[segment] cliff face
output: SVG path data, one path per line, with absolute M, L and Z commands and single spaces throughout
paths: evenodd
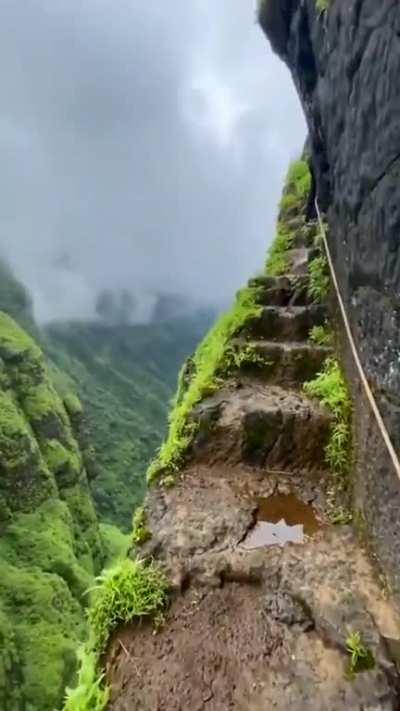
M 274 49 L 290 68 L 308 122 L 315 189 L 321 208 L 326 212 L 329 225 L 329 241 L 346 306 L 365 371 L 372 386 L 395 447 L 400 450 L 400 242 L 400 102 L 398 88 L 400 72 L 400 6 L 396 0 L 325 0 L 262 0 L 259 10 L 259 20 Z M 358 435 L 360 459 L 355 493 L 369 524 L 383 565 L 391 573 L 393 582 L 399 589 L 399 546 L 392 543 L 400 539 L 398 520 L 399 483 L 363 396 L 356 390 L 356 426 Z M 352 379 L 352 364 L 349 358 L 348 373 Z
M 98 524 L 89 489 L 85 464 L 90 458 L 84 436 L 83 417 L 80 402 L 73 392 L 66 393 L 63 399 L 57 392 L 41 348 L 9 315 L 0 311 L 0 707 L 6 711 L 29 709 L 51 710 L 60 705 L 66 684 L 72 681 L 76 666 L 76 649 L 78 642 L 85 634 L 86 591 L 103 565 L 103 551 Z

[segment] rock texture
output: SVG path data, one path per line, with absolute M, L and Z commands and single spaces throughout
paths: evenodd
M 326 11 L 321 12 L 315 0 L 262 0 L 258 18 L 274 49 L 289 66 L 300 97 L 309 128 L 309 148 L 311 152 L 315 187 L 321 209 L 326 212 L 329 224 L 329 242 L 347 309 L 364 367 L 395 446 L 400 451 L 400 262 L 399 234 L 400 228 L 400 104 L 398 86 L 400 71 L 400 7 L 397 0 L 329 0 Z M 358 501 L 374 534 L 375 546 L 396 588 L 400 590 L 399 570 L 400 558 L 398 515 L 392 512 L 388 518 L 387 507 L 393 508 L 393 499 L 399 500 L 400 486 L 368 408 L 361 408 L 357 397 L 356 417 L 358 430 L 364 442 L 369 430 L 375 446 L 372 466 L 369 446 L 361 456 L 359 471 Z

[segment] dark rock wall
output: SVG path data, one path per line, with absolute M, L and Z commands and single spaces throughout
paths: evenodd
M 320 206 L 326 212 L 329 225 L 329 241 L 341 287 L 364 368 L 375 394 L 395 447 L 400 451 L 400 3 L 396 0 L 329 0 L 327 12 L 318 12 L 315 0 L 262 0 L 258 18 L 274 49 L 289 66 L 308 122 L 313 169 Z M 356 425 L 360 435 L 357 498 L 363 509 L 385 567 L 394 573 L 400 562 L 400 546 L 396 545 L 399 530 L 400 487 L 392 465 L 386 457 L 369 415 L 369 406 L 359 397 L 356 403 Z M 371 426 L 371 437 L 364 436 Z

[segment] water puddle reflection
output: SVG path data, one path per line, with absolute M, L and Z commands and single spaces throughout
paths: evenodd
M 249 532 L 242 544 L 245 549 L 252 549 L 266 546 L 277 545 L 283 546 L 287 543 L 303 543 L 305 536 L 311 536 L 317 532 L 321 525 L 312 506 L 303 502 L 292 494 L 278 494 L 265 498 L 258 498 L 256 502 L 258 507 L 256 524 Z

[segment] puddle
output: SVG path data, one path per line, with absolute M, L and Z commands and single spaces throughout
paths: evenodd
M 312 506 L 304 503 L 292 494 L 279 494 L 268 497 L 255 499 L 258 507 L 256 526 L 251 530 L 242 544 L 243 548 L 250 549 L 274 545 L 284 545 L 289 542 L 296 543 L 303 543 L 305 536 L 311 536 L 319 530 L 320 524 Z

